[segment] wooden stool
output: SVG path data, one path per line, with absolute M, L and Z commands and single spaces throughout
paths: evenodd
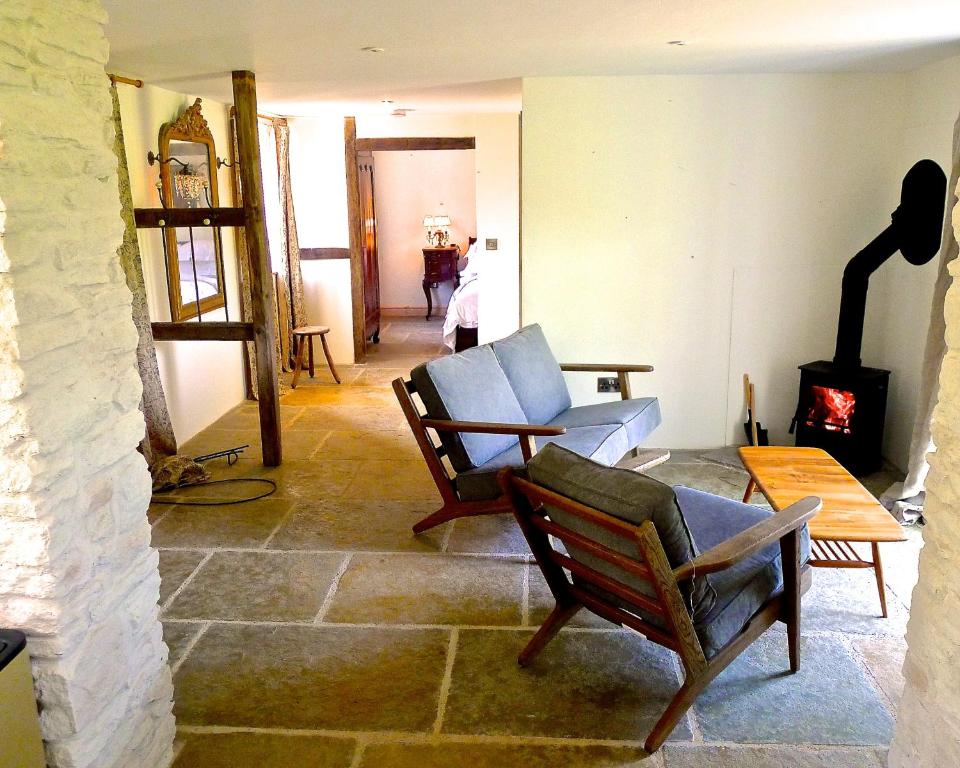
M 297 355 L 291 388 L 295 390 L 303 364 L 304 348 L 307 347 L 309 351 L 308 364 L 310 378 L 314 377 L 314 367 L 313 336 L 320 336 L 323 350 L 328 366 L 336 382 L 340 385 L 341 381 L 333 364 L 325 336 L 331 330 L 325 326 L 304 326 L 293 329 L 294 338 L 297 343 Z

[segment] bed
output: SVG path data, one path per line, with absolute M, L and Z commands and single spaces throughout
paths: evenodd
M 467 266 L 460 275 L 460 284 L 453 294 L 448 305 L 443 328 L 443 343 L 455 352 L 477 345 L 479 290 L 478 258 L 474 242 L 467 253 Z
M 181 304 L 188 305 L 218 294 L 220 289 L 218 280 L 215 248 L 212 240 L 195 237 L 192 246 L 189 240 L 177 241 Z M 194 264 L 196 268 L 196 287 L 194 281 Z

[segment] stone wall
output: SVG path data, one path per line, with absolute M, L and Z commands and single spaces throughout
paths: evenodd
M 954 280 L 945 298 L 946 338 L 948 349 L 941 371 L 939 401 L 934 413 L 933 437 L 938 450 L 931 456 L 925 510 L 924 548 L 921 554 L 919 581 L 913 593 L 911 613 L 907 634 L 908 651 L 904 667 L 906 685 L 898 716 L 895 738 L 890 753 L 890 768 L 941 768 L 960 765 L 960 593 L 960 441 L 960 260 L 954 260 L 949 267 Z M 960 207 L 953 207 L 953 224 L 960 239 Z
M 151 485 L 144 461 L 135 450 L 144 430 L 135 353 L 137 336 L 131 317 L 131 298 L 116 254 L 122 235 L 110 97 L 104 70 L 108 48 L 103 30 L 106 14 L 93 0 L 3 0 L 0 4 L 0 386 L 0 626 L 24 629 L 28 634 L 49 764 L 60 768 L 158 767 L 170 764 L 174 724 L 171 709 L 172 688 L 157 610 L 159 577 L 146 514 Z

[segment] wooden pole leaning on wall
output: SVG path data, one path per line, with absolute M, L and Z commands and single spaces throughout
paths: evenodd
M 248 71 L 233 71 L 232 76 L 234 101 L 236 113 L 237 145 L 245 222 L 245 238 L 250 270 L 251 308 L 257 366 L 258 396 L 263 462 L 267 466 L 279 466 L 282 458 L 277 375 L 275 353 L 275 309 L 272 294 L 272 275 L 269 264 L 260 157 L 255 75 Z
M 142 79 L 135 78 L 131 78 L 110 73 L 107 74 L 112 84 L 116 85 L 118 83 L 128 84 L 138 88 L 143 88 L 143 83 Z
M 351 269 L 351 289 L 354 355 L 356 364 L 365 361 L 366 344 L 364 286 L 362 255 L 363 224 L 361 211 L 356 142 L 356 121 L 354 117 L 344 117 L 345 166 L 348 210 L 349 242 Z

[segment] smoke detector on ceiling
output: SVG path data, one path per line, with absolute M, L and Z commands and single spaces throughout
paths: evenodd
M 687 45 L 687 41 L 683 40 L 672 40 L 667 42 L 668 45 L 675 46 L 685 46 Z
M 366 46 L 359 49 L 363 52 L 365 52 L 377 54 L 385 52 L 384 48 L 376 46 Z
M 406 117 L 408 112 L 415 111 L 415 109 L 411 108 L 396 108 L 391 113 L 392 116 L 401 117 Z

